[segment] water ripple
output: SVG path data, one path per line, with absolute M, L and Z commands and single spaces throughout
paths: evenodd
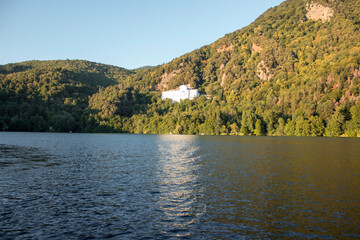
M 360 231 L 359 203 L 360 189 L 360 158 L 359 141 L 342 139 L 262 138 L 239 138 L 231 137 L 135 135 L 0 133 L 0 239 L 83 239 L 87 238 L 134 239 L 315 239 L 348 239 L 357 238 Z

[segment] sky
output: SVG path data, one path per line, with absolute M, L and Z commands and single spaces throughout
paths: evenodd
M 206 45 L 210 44 L 225 35 L 248 25 L 269 8 L 278 5 L 284 0 L 176 0 L 36 0 L 0 0 L 0 65 L 10 63 L 33 60 L 82 59 L 132 69 L 144 66 L 154 66 L 169 62 L 173 59 Z

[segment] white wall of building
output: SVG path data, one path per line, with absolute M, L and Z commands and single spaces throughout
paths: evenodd
M 199 97 L 200 95 L 197 89 L 193 89 L 185 85 L 181 85 L 179 88 L 179 90 L 174 90 L 166 91 L 162 92 L 162 95 L 161 100 L 170 99 L 174 102 L 179 102 L 182 100 L 187 99 L 192 100 Z

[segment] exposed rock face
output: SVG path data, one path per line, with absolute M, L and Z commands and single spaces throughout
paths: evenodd
M 257 66 L 257 72 L 256 72 L 258 77 L 260 78 L 258 79 L 265 80 L 270 80 L 272 78 L 273 74 L 273 69 L 266 66 L 264 61 L 261 61 Z
M 360 76 L 360 68 L 356 69 L 354 69 L 350 72 L 354 75 L 355 78 L 359 78 Z
M 332 16 L 333 16 L 334 12 L 332 8 L 326 7 L 318 3 L 310 3 L 312 4 L 307 4 L 307 8 L 308 12 L 306 15 L 307 19 L 312 20 L 316 20 L 314 21 L 321 20 L 324 22 L 329 21 Z
M 169 73 L 164 73 L 161 77 L 161 82 L 157 85 L 156 86 L 156 90 L 167 90 L 168 88 L 168 84 L 171 79 L 175 76 L 176 76 L 176 74 L 180 72 L 180 69 L 176 70 L 175 70 Z
M 221 52 L 234 50 L 233 49 L 233 44 L 231 44 L 228 46 L 224 45 L 220 46 L 217 48 L 217 52 Z
M 257 45 L 254 43 L 253 43 L 252 47 L 252 51 L 256 53 L 258 53 L 262 51 L 264 49 L 262 47 Z
M 221 86 L 224 86 L 226 78 L 226 74 L 224 73 L 223 73 L 221 81 Z

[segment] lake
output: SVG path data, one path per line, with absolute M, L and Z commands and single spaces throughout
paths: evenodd
M 351 239 L 360 238 L 360 139 L 348 138 L 253 137 L 214 136 L 102 134 L 28 133 L 16 133 L 0 132 L 0 239 L 79 239 L 103 238 L 126 239 L 307 239 L 311 238 L 334 239 Z

